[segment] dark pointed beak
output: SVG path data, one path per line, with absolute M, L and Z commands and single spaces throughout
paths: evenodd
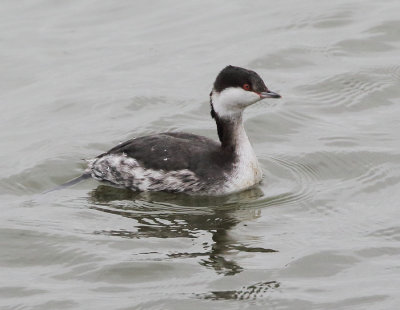
M 265 92 L 262 92 L 259 94 L 261 99 L 270 98 L 282 98 L 280 97 L 282 96 L 277 93 L 273 92 L 269 90 Z

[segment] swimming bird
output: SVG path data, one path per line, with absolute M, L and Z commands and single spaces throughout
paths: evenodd
M 99 181 L 106 182 L 115 186 L 126 188 L 136 191 L 150 191 L 183 192 L 190 194 L 207 195 L 223 195 L 247 189 L 260 182 L 263 174 L 256 156 L 243 125 L 243 112 L 246 108 L 259 101 L 268 98 L 280 98 L 280 95 L 269 90 L 262 79 L 256 72 L 235 66 L 226 66 L 217 76 L 210 94 L 211 117 L 216 121 L 219 141 L 215 141 L 206 137 L 182 132 L 167 132 L 135 138 L 115 146 L 108 151 L 88 161 L 88 167 L 82 177 L 91 177 Z

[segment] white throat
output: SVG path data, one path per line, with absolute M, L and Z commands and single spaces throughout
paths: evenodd
M 255 153 L 243 125 L 242 118 L 240 118 L 240 120 L 235 127 L 235 131 L 234 135 L 236 139 L 236 149 L 235 149 L 238 156 L 240 162 L 245 163 L 249 162 L 258 163 Z
M 233 191 L 239 191 L 253 186 L 261 181 L 262 177 L 262 171 L 253 148 L 245 131 L 241 116 L 235 123 L 233 135 L 235 142 L 235 150 L 237 157 L 237 161 L 232 172 L 232 174 L 229 178 L 228 187 Z

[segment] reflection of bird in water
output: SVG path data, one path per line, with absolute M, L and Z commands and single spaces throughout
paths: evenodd
M 237 290 L 219 291 L 213 291 L 209 293 L 205 294 L 197 294 L 197 298 L 198 297 L 202 299 L 221 300 L 246 300 L 250 299 L 253 300 L 256 298 L 263 297 L 265 293 L 271 290 L 275 290 L 280 287 L 280 283 L 276 281 L 268 281 L 266 282 L 258 282 L 251 285 L 245 286 Z
M 234 261 L 225 258 L 228 253 L 232 255 L 232 251 L 255 252 L 275 252 L 274 250 L 261 248 L 248 247 L 241 245 L 229 235 L 229 231 L 241 221 L 254 219 L 258 217 L 258 210 L 245 205 L 257 200 L 262 194 L 261 190 L 256 188 L 226 197 L 205 197 L 201 199 L 187 195 L 159 193 L 136 193 L 128 190 L 105 186 L 100 186 L 92 191 L 90 199 L 93 204 L 91 208 L 104 212 L 115 214 L 134 219 L 135 223 L 134 231 L 118 230 L 106 230 L 95 232 L 101 234 L 106 234 L 128 238 L 186 238 L 197 239 L 202 232 L 211 234 L 213 242 L 202 245 L 204 251 L 190 252 L 169 253 L 168 257 L 172 258 L 187 257 L 204 257 L 200 262 L 202 266 L 213 268 L 216 272 L 231 275 L 239 272 L 243 269 Z

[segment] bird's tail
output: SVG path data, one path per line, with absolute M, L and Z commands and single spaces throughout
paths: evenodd
M 69 187 L 78 183 L 86 179 L 90 178 L 91 174 L 86 172 L 85 173 L 67 182 L 57 186 L 42 193 L 42 194 L 46 194 L 54 191 L 61 190 L 65 188 Z

